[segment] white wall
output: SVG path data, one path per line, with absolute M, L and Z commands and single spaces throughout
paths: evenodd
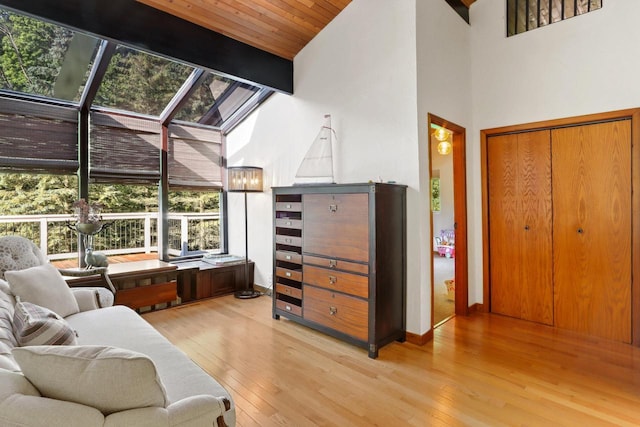
M 603 2 L 603 8 L 589 13 L 512 37 L 505 37 L 505 0 L 477 0 L 471 8 L 472 95 L 473 103 L 473 131 L 469 133 L 468 169 L 470 252 L 470 282 L 475 284 L 469 302 L 482 302 L 482 248 L 479 130 L 497 127 L 636 107 L 640 106 L 640 55 L 636 54 L 640 41 L 640 27 L 637 22 L 640 11 L 640 0 L 608 0 Z
M 423 333 L 431 329 L 431 282 L 432 238 L 429 219 L 430 199 L 429 177 L 430 172 L 429 155 L 430 146 L 429 141 L 428 114 L 430 113 L 468 129 L 472 126 L 471 117 L 471 82 L 470 29 L 466 22 L 444 1 L 416 0 L 417 42 L 417 65 L 418 73 L 417 88 L 418 98 L 417 115 L 419 126 L 419 137 L 418 141 L 419 157 L 420 193 L 419 220 L 409 223 L 409 234 L 418 235 L 420 240 L 420 291 L 420 319 L 419 332 Z M 417 332 L 416 328 L 409 331 Z
M 422 334 L 430 328 L 430 252 L 432 239 L 428 228 L 429 181 L 427 113 L 433 113 L 467 129 L 467 161 L 470 303 L 482 302 L 482 248 L 479 133 L 481 129 L 640 106 L 640 85 L 635 82 L 640 70 L 640 56 L 634 53 L 640 42 L 640 28 L 635 21 L 640 14 L 639 0 L 606 0 L 603 9 L 513 37 L 505 38 L 504 0 L 477 0 L 471 8 L 471 27 L 467 26 L 444 1 L 389 0 L 355 0 L 295 58 L 295 96 L 275 95 L 228 137 L 229 165 L 249 164 L 265 167 L 267 193 L 249 195 L 250 215 L 250 257 L 257 262 L 257 283 L 267 284 L 272 267 L 271 185 L 292 185 L 295 171 L 321 125 L 323 114 L 330 113 L 338 136 L 336 177 L 338 182 L 362 182 L 371 179 L 393 180 L 408 185 L 408 331 Z M 231 252 L 244 252 L 241 195 L 230 195 L 230 228 Z
M 287 186 L 293 184 L 295 172 L 323 122 L 323 114 L 332 114 L 332 124 L 337 134 L 336 157 L 336 182 L 341 183 L 393 180 L 409 186 L 408 203 L 410 211 L 417 211 L 418 175 L 418 127 L 416 115 L 416 71 L 415 0 L 355 0 L 297 55 L 294 61 L 294 96 L 274 95 L 227 137 L 228 165 L 253 165 L 264 167 L 266 179 L 265 194 L 250 194 L 250 256 L 257 264 L 256 283 L 268 285 L 272 269 L 272 221 L 271 186 Z M 244 247 L 241 195 L 229 196 L 229 212 L 230 252 L 243 253 Z M 419 332 L 420 307 L 417 299 L 409 299 L 409 331 Z M 415 292 L 420 277 L 419 262 L 410 261 L 409 280 L 410 292 Z M 409 232 L 408 253 L 419 257 L 419 241 L 415 233 Z M 409 228 L 415 228 L 415 218 Z

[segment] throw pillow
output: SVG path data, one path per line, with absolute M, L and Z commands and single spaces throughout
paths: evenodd
M 46 308 L 27 302 L 18 301 L 15 307 L 13 323 L 14 334 L 20 346 L 35 345 L 75 345 L 77 342 L 75 332 L 65 320 L 57 314 Z
M 94 407 L 106 415 L 125 410 L 144 407 L 166 407 L 167 403 L 165 391 L 152 360 L 145 355 L 129 350 L 105 346 L 31 346 L 15 348 L 13 354 L 24 375 L 39 391 L 45 397 L 78 403 Z
M 5 277 L 10 285 L 13 294 L 20 297 L 25 302 L 29 302 L 49 309 L 63 317 L 80 312 L 79 308 L 76 300 L 67 284 L 58 270 L 52 264 L 47 264 L 16 271 L 5 271 Z

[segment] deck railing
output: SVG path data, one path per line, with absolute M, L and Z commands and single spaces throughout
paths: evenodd
M 76 258 L 78 251 L 78 238 L 76 233 L 66 225 L 74 222 L 74 216 L 65 214 L 53 214 L 51 215 L 18 215 L 0 216 L 0 236 L 17 234 L 28 238 L 37 244 L 50 260 Z M 107 226 L 94 237 L 94 249 L 109 255 L 158 252 L 158 213 L 106 213 L 101 215 Z M 213 251 L 220 250 L 220 227 L 219 214 L 205 213 L 172 213 L 168 215 L 169 227 L 169 246 L 168 251 L 170 255 L 178 256 L 199 251 Z

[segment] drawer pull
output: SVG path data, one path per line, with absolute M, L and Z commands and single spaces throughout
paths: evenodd
M 290 305 L 285 305 L 285 310 L 287 311 L 291 311 L 292 309 Z
M 286 221 L 285 224 L 289 226 L 293 225 L 292 224 L 292 222 L 290 221 Z
M 336 268 L 337 266 L 337 260 L 332 260 L 334 259 L 330 260 L 329 261 L 329 268 Z
M 292 243 L 292 239 L 290 238 L 285 238 L 285 242 L 288 243 Z
M 286 208 L 289 209 L 293 208 L 292 207 L 292 205 L 290 204 L 286 204 Z
M 290 255 L 286 255 L 285 258 L 287 260 L 291 260 L 292 258 L 292 256 Z
M 331 285 L 335 285 L 337 282 L 337 277 L 335 276 L 328 276 L 329 282 Z
M 338 208 L 339 207 L 335 204 L 331 204 L 333 205 L 329 205 L 329 211 L 332 212 L 336 212 Z
M 289 295 L 291 294 L 291 290 L 289 289 L 284 289 L 284 293 Z
M 336 315 L 338 310 L 337 311 L 337 307 L 335 307 L 331 306 L 329 309 L 329 314 L 332 316 Z
M 287 271 L 286 273 L 285 271 L 285 275 L 288 277 L 291 277 L 292 276 L 291 272 Z

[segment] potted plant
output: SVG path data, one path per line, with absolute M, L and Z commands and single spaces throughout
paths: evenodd
M 73 206 L 76 219 L 76 228 L 78 232 L 89 235 L 94 234 L 100 231 L 102 227 L 102 218 L 100 213 L 103 205 L 96 203 L 88 204 L 84 198 L 83 198 L 75 202 L 72 206 Z

